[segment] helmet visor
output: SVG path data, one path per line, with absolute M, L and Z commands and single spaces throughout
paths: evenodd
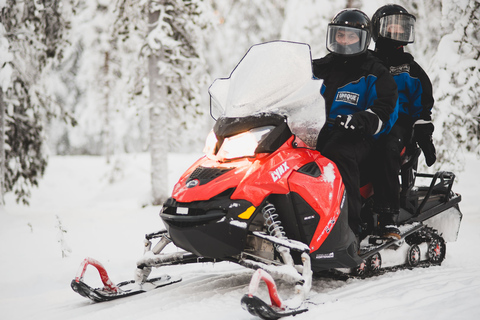
M 414 43 L 414 31 L 415 17 L 411 15 L 399 14 L 397 15 L 391 15 L 380 18 L 379 23 L 379 36 L 389 39 L 395 40 L 400 42 L 409 43 Z
M 329 25 L 327 31 L 327 48 L 330 52 L 343 55 L 353 55 L 365 52 L 368 47 L 369 43 L 369 34 L 367 30 L 350 27 L 341 26 L 337 25 Z

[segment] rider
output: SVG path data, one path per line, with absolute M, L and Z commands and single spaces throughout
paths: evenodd
M 434 127 L 431 120 L 431 112 L 434 102 L 432 94 L 432 85 L 427 75 L 410 54 L 404 51 L 404 46 L 414 42 L 414 25 L 416 18 L 399 5 L 390 4 L 381 7 L 372 15 L 373 38 L 376 43 L 374 55 L 383 61 L 397 83 L 400 106 L 399 110 L 398 119 L 389 134 L 379 139 L 374 158 L 377 162 L 373 171 L 374 203 L 374 210 L 379 216 L 380 229 L 384 236 L 392 236 L 400 239 L 399 231 L 396 225 L 396 220 L 399 213 L 399 201 L 400 186 L 398 175 L 401 166 L 400 157 L 401 151 L 409 142 L 413 134 L 413 138 L 423 151 L 427 165 L 431 166 L 436 160 L 436 154 L 432 139 Z
M 313 72 L 316 77 L 324 80 L 320 91 L 325 100 L 327 118 L 335 119 L 333 123 L 328 123 L 322 128 L 317 141 L 317 149 L 325 156 L 335 162 L 342 176 L 347 194 L 350 229 L 359 237 L 361 232 L 361 223 L 360 214 L 361 208 L 360 181 L 360 165 L 371 152 L 375 135 L 381 134 L 385 130 L 395 109 L 397 98 L 397 88 L 393 78 L 383 64 L 367 50 L 371 36 L 371 23 L 367 15 L 358 9 L 346 9 L 339 12 L 328 26 L 326 47 L 330 53 L 323 58 L 313 60 Z

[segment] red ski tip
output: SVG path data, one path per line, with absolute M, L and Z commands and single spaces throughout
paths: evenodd
M 98 261 L 92 258 L 87 257 L 83 261 L 80 266 L 76 275 L 75 280 L 78 283 L 82 280 L 86 271 L 88 265 L 92 265 L 93 266 L 98 270 L 101 280 L 104 285 L 104 290 L 117 293 L 119 290 L 117 286 L 113 284 L 114 283 L 110 280 L 106 270 L 102 264 Z

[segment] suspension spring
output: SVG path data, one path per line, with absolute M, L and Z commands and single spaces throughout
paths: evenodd
M 285 234 L 284 229 L 279 220 L 276 219 L 280 216 L 276 213 L 276 209 L 274 205 L 269 203 L 262 209 L 262 213 L 265 220 L 265 224 L 270 235 L 276 237 L 280 239 L 287 239 Z

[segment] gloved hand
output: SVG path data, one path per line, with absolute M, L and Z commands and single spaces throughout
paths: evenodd
M 364 135 L 374 135 L 378 129 L 379 125 L 379 119 L 377 115 L 372 112 L 368 111 L 362 111 L 347 115 L 338 115 L 335 120 L 334 128 L 338 128 L 352 133 Z
M 414 131 L 413 135 L 415 140 L 419 146 L 422 150 L 424 154 L 427 166 L 431 166 L 435 163 L 436 159 L 436 152 L 435 148 L 433 144 L 432 136 L 434 129 L 434 125 L 430 122 L 424 122 L 420 123 L 414 123 Z
M 338 115 L 335 120 L 334 127 L 339 129 L 346 130 L 352 133 L 358 133 L 363 134 L 364 132 L 364 124 L 361 118 L 357 116 L 355 115 L 357 114 L 351 114 L 349 115 Z

